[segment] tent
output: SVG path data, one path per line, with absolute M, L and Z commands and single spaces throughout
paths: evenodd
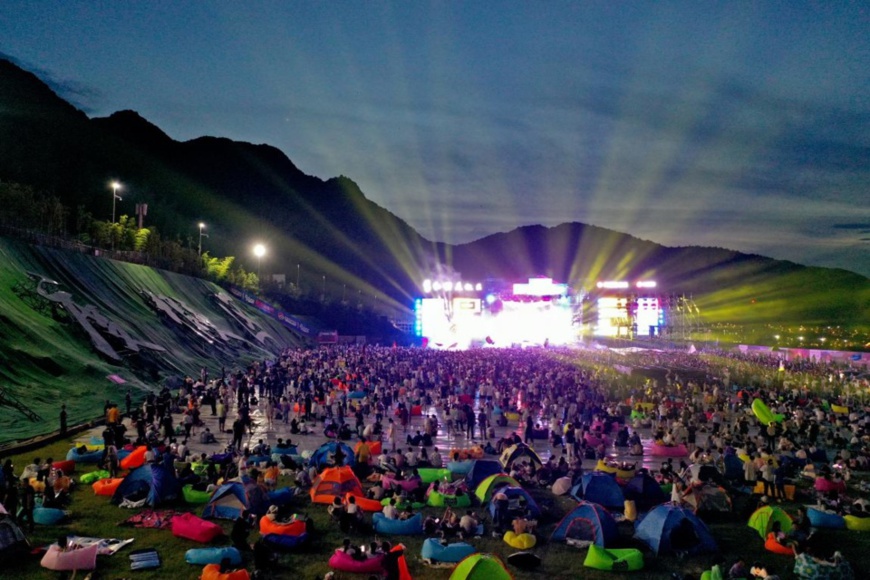
M 629 480 L 624 489 L 623 492 L 626 499 L 633 500 L 640 511 L 647 511 L 656 505 L 667 502 L 669 498 L 661 488 L 657 481 L 645 471 L 639 471 Z
M 572 486 L 572 479 L 566 476 L 556 479 L 551 487 L 552 494 L 560 496 L 567 494 L 571 490 Z
M 725 481 L 722 473 L 712 464 L 700 463 L 690 465 L 687 472 L 688 479 L 695 482 L 713 482 L 720 485 L 724 485 Z M 741 479 L 742 477 L 742 470 L 741 472 Z
M 679 551 L 692 555 L 717 552 L 718 547 L 709 529 L 690 509 L 669 503 L 665 503 L 655 507 L 636 523 L 635 530 L 635 538 L 644 542 L 657 554 L 667 554 Z
M 597 503 L 608 508 L 623 508 L 625 498 L 622 490 L 613 475 L 601 472 L 591 472 L 583 475 L 579 484 L 575 485 L 572 489 L 571 496 L 578 500 L 583 499 L 590 502 Z
M 310 491 L 312 502 L 323 504 L 332 504 L 335 497 L 343 498 L 348 493 L 357 496 L 364 497 L 361 483 L 349 466 L 328 468 L 315 478 Z
M 689 487 L 683 495 L 683 500 L 689 505 L 693 507 L 696 513 L 730 512 L 732 507 L 731 498 L 723 488 L 714 484 L 709 483 L 705 483 L 700 485 L 696 484 Z
M 521 487 L 515 487 L 510 486 L 498 488 L 498 493 L 504 493 L 508 498 L 508 510 L 511 515 L 522 515 L 528 512 L 533 520 L 541 516 L 540 509 L 532 497 Z M 491 502 L 489 507 L 490 513 L 495 521 L 495 516 L 496 506 L 495 502 Z
M 506 486 L 521 487 L 521 484 L 505 473 L 497 473 L 486 478 L 476 487 L 475 494 L 482 504 L 490 500 L 495 489 Z
M 617 524 L 609 512 L 601 505 L 586 501 L 582 501 L 576 507 L 563 518 L 551 536 L 551 540 L 564 541 L 571 539 L 589 542 L 603 547 L 618 538 Z
M 724 475 L 726 480 L 733 481 L 742 481 L 744 476 L 744 462 L 735 454 L 725 454 L 723 458 L 724 464 Z
M 492 459 L 475 459 L 465 478 L 466 484 L 469 490 L 476 490 L 480 483 L 488 477 L 503 472 L 502 464 L 498 460 Z
M 450 575 L 449 580 L 513 580 L 512 576 L 497 555 L 476 553 L 467 557 L 459 563 Z
M 793 523 L 792 519 L 787 513 L 777 506 L 764 506 L 757 509 L 750 517 L 748 522 L 748 526 L 756 530 L 762 539 L 766 539 L 772 528 L 774 522 L 779 520 L 781 527 L 781 531 L 788 533 L 792 528 Z
M 523 443 L 518 443 L 504 450 L 500 458 L 500 461 L 506 471 L 510 471 L 512 464 L 516 461 L 521 461 L 530 462 L 536 470 L 543 467 L 543 463 L 537 453 L 527 445 Z
M 348 445 L 339 441 L 329 441 L 321 446 L 313 452 L 309 460 L 309 464 L 320 470 L 326 467 L 330 467 L 335 465 L 330 463 L 335 454 L 337 449 L 341 448 L 342 452 L 345 456 L 343 463 L 344 466 L 349 466 L 353 467 L 355 464 L 355 454 L 353 449 Z
M 181 496 L 181 487 L 172 469 L 162 464 L 147 464 L 130 472 L 118 486 L 112 497 L 112 503 L 119 504 L 126 498 L 146 499 L 145 505 L 153 507 L 158 505 L 162 502 L 174 500 Z
M 205 507 L 202 514 L 204 518 L 236 519 L 244 509 L 257 516 L 263 516 L 270 505 L 267 489 L 251 478 L 243 477 L 241 481 L 231 481 L 223 484 L 215 490 Z
M 5 508 L 0 516 L 0 562 L 12 561 L 21 555 L 30 551 L 30 545 L 24 534 L 16 523 L 9 514 L 5 513 Z

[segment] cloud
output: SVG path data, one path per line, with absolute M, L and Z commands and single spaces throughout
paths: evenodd
M 832 224 L 832 228 L 836 229 L 847 230 L 864 230 L 860 233 L 870 233 L 870 222 L 866 223 L 844 223 Z
M 34 74 L 47 85 L 59 96 L 77 108 L 89 115 L 94 114 L 103 98 L 103 93 L 94 87 L 74 80 L 57 78 L 52 72 L 31 63 L 26 62 L 16 57 L 0 51 L 0 58 L 8 60 L 17 66 Z

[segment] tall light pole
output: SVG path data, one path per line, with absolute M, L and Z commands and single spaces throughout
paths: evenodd
M 301 264 L 297 263 L 297 276 L 296 283 L 297 291 L 300 287 L 300 265 Z
M 209 238 L 208 234 L 204 234 L 203 231 L 206 226 L 203 222 L 198 223 L 199 230 L 199 234 L 198 253 L 201 258 L 202 252 L 202 238 L 204 237 Z
M 257 258 L 258 262 L 258 268 L 257 272 L 258 280 L 258 286 L 260 283 L 260 266 L 262 257 L 266 254 L 266 249 L 264 245 L 260 244 L 256 244 L 253 249 L 254 254 Z
M 116 208 L 116 201 L 121 200 L 121 197 L 117 193 L 118 189 L 122 187 L 118 181 L 112 181 L 110 185 L 111 185 L 113 192 L 112 218 L 112 224 L 116 223 L 115 222 Z

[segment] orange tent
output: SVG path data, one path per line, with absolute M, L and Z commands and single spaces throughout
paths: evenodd
M 336 496 L 342 500 L 347 493 L 358 496 L 364 497 L 364 493 L 360 482 L 349 466 L 327 468 L 314 480 L 310 492 L 312 502 L 323 504 L 332 504 Z

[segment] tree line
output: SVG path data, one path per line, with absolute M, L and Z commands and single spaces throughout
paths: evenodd
M 164 236 L 154 227 L 139 228 L 135 217 L 122 214 L 115 223 L 96 219 L 82 204 L 71 209 L 58 197 L 23 184 L 0 181 L 0 225 L 20 231 L 35 232 L 56 238 L 73 241 L 106 252 L 113 252 L 115 257 L 184 274 L 207 278 L 218 283 L 228 283 L 254 292 L 260 287 L 257 273 L 245 271 L 233 256 L 222 257 L 212 256 L 205 251 L 201 256 L 190 240 L 182 240 L 180 236 Z

